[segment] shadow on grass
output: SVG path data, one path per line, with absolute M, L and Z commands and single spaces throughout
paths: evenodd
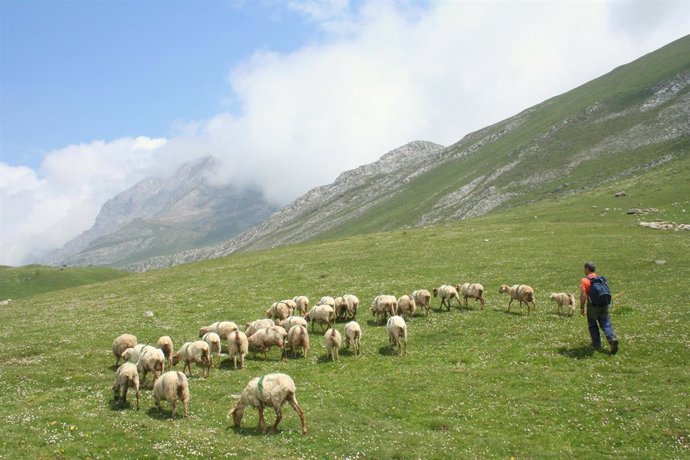
M 389 345 L 390 346 L 383 346 L 379 348 L 378 353 L 383 356 L 399 356 L 398 350 L 397 347 Z
M 327 354 L 320 356 L 317 360 L 317 364 L 321 364 L 333 362 L 330 355 L 328 354 Z
M 385 326 L 386 322 L 380 322 L 376 320 L 372 319 L 368 319 L 370 320 L 367 320 L 367 325 L 374 327 L 381 326 Z
M 231 430 L 235 432 L 236 434 L 244 436 L 252 436 L 256 437 L 265 435 L 256 427 L 248 427 L 250 426 L 242 427 L 237 427 L 232 424 L 227 426 L 225 430 L 226 432 Z
M 127 410 L 136 410 L 136 395 L 134 393 L 128 394 L 128 399 L 123 405 L 120 400 L 111 399 L 108 401 L 109 405 L 109 409 L 112 411 L 119 412 Z M 133 405 L 129 398 L 133 398 Z
M 578 347 L 572 348 L 564 348 L 566 347 L 559 348 L 558 353 L 563 356 L 576 359 L 580 359 L 590 357 L 596 352 L 590 345 L 583 345 Z
M 182 402 L 178 401 L 177 406 L 177 413 L 175 418 L 172 417 L 172 408 L 168 409 L 163 408 L 159 409 L 154 405 L 147 410 L 146 412 L 149 417 L 158 420 L 166 420 L 184 418 L 184 406 Z
M 507 315 L 520 316 L 528 316 L 527 313 L 523 313 L 522 311 L 514 310 L 510 310 L 510 311 L 499 308 L 494 310 L 495 311 L 501 312 Z

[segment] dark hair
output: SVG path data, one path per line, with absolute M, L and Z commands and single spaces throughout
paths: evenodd
M 593 273 L 596 272 L 596 268 L 593 262 L 587 262 L 584 264 L 584 268 L 585 268 L 591 272 Z

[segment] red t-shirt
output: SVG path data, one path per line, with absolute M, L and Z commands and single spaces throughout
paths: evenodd
M 596 273 L 591 273 L 585 277 L 584 276 L 581 280 L 581 293 L 584 293 L 587 297 L 589 296 L 589 292 L 591 285 L 591 278 L 593 278 L 597 277 Z

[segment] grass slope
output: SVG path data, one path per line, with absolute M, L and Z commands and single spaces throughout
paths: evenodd
M 67 268 L 35 265 L 29 265 L 22 267 L 0 267 L 0 300 L 9 299 L 17 299 L 68 288 L 107 281 L 127 276 L 129 273 L 107 268 L 89 267 L 90 268 L 74 267 Z
M 0 456 L 11 458 L 226 458 L 474 458 L 478 457 L 677 458 L 690 456 L 690 426 L 688 396 L 690 381 L 688 290 L 690 242 L 687 232 L 657 231 L 637 226 L 639 218 L 623 213 L 631 205 L 660 208 L 655 217 L 683 221 L 690 209 L 690 170 L 687 160 L 660 168 L 622 184 L 629 196 L 613 199 L 611 187 L 471 220 L 429 228 L 359 236 L 234 256 L 29 297 L 0 308 L 0 374 L 4 383 L 0 399 L 5 430 L 0 438 Z M 110 349 L 113 338 L 126 331 L 137 335 L 141 343 L 154 343 L 160 335 L 171 335 L 176 345 L 196 337 L 199 327 L 225 318 L 241 324 L 259 317 L 273 301 L 304 293 L 312 299 L 348 292 L 358 295 L 363 305 L 357 318 L 363 328 L 363 357 L 356 359 L 344 351 L 337 363 L 326 359 L 321 334 L 312 334 L 312 349 L 307 358 L 280 360 L 278 352 L 247 360 L 247 369 L 234 372 L 228 358 L 205 379 L 196 368 L 190 382 L 191 394 L 190 417 L 171 420 L 167 404 L 161 413 L 154 408 L 149 389 L 144 390 L 141 411 L 112 405 L 113 358 Z M 383 326 L 373 323 L 367 309 L 373 296 L 387 292 L 399 296 L 418 288 L 475 280 L 486 286 L 487 307 L 481 312 L 476 304 L 409 320 L 408 354 L 402 358 L 390 349 Z M 615 297 L 612 319 L 622 344 L 618 356 L 591 352 L 584 318 L 558 316 L 548 298 L 550 291 L 576 291 L 583 261 L 593 259 L 610 281 Z M 248 410 L 241 429 L 235 431 L 225 414 L 249 379 L 271 372 L 286 372 L 294 378 L 310 432 L 301 437 L 298 418 L 287 405 L 278 435 L 257 435 L 257 411 Z M 516 308 L 506 313 L 507 298 L 496 293 L 500 284 L 529 283 L 537 290 L 537 312 L 528 316 Z M 155 312 L 153 319 L 142 316 L 147 309 Z

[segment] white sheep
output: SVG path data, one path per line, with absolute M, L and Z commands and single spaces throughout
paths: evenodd
M 293 299 L 287 299 L 280 301 L 283 303 L 287 305 L 289 310 L 289 315 L 287 316 L 293 315 L 297 307 L 296 301 Z
M 569 293 L 552 293 L 549 298 L 557 303 L 557 308 L 558 314 L 567 313 L 571 316 L 575 313 L 576 301 L 574 295 Z
M 156 382 L 153 389 L 153 395 L 157 409 L 161 410 L 160 400 L 166 400 L 171 404 L 172 410 L 172 417 L 176 417 L 176 404 L 178 400 L 182 401 L 184 406 L 184 413 L 186 418 L 188 414 L 190 394 L 188 381 L 184 373 L 177 371 L 168 371 L 161 376 Z
M 389 344 L 393 346 L 397 346 L 399 354 L 406 354 L 407 343 L 408 339 L 406 321 L 400 316 L 395 315 L 389 318 L 386 325 L 386 329 L 389 337 Z
M 308 332 L 306 327 L 302 325 L 296 325 L 289 328 L 287 339 L 287 345 L 291 353 L 295 356 L 298 350 L 301 349 L 305 358 L 307 356 L 310 346 L 310 341 Z
M 354 320 L 356 316 L 360 301 L 355 295 L 351 294 L 346 294 L 342 296 L 335 299 L 335 304 L 334 309 L 336 314 L 336 318 Z
M 335 300 L 333 297 L 329 296 L 323 296 L 316 305 L 328 305 L 334 308 L 335 308 Z
M 374 298 L 370 311 L 374 317 L 382 316 L 382 322 L 386 320 L 387 316 L 389 315 L 393 316 L 397 314 L 397 310 L 398 306 L 396 297 L 392 295 L 380 295 Z
M 112 352 L 116 359 L 115 365 L 118 366 L 123 353 L 126 349 L 135 347 L 137 344 L 137 339 L 134 335 L 128 334 L 123 334 L 114 339 L 112 346 Z M 127 361 L 126 357 L 124 361 Z
M 412 293 L 412 297 L 414 298 L 416 305 L 420 307 L 420 308 L 424 308 L 425 314 L 428 317 L 430 307 L 431 293 L 427 290 L 424 289 L 420 290 L 416 290 Z
M 140 392 L 140 387 L 139 376 L 136 365 L 125 361 L 117 370 L 115 376 L 115 381 L 113 386 L 114 398 L 117 403 L 119 399 L 121 407 L 124 407 L 126 401 L 128 389 L 133 388 L 136 393 L 136 409 L 139 410 Z
M 277 321 L 281 321 L 291 315 L 291 310 L 288 304 L 282 301 L 278 302 L 274 302 L 266 311 L 266 317 Z
M 237 324 L 231 321 L 221 321 L 219 322 L 215 322 L 208 326 L 200 328 L 199 335 L 200 338 L 204 336 L 207 332 L 213 332 L 219 335 L 222 340 L 227 340 L 227 336 L 233 331 L 238 329 Z
M 449 312 L 451 307 L 450 303 L 454 297 L 460 306 L 460 302 L 457 290 L 454 286 L 446 285 L 441 286 L 433 289 L 433 293 L 434 297 L 441 297 L 441 303 L 439 307 L 439 312 L 445 303 L 446 306 Z
M 143 344 L 138 344 L 133 347 L 125 349 L 121 355 L 123 359 L 127 362 L 137 363 L 141 354 L 143 350 L 147 345 Z
M 271 319 L 266 318 L 262 319 L 256 320 L 245 325 L 245 334 L 249 337 L 255 333 L 258 329 L 274 326 L 275 322 Z
M 136 364 L 137 370 L 141 378 L 141 385 L 144 389 L 147 375 L 150 371 L 153 375 L 152 387 L 154 385 L 157 378 L 163 371 L 165 359 L 163 352 L 159 349 L 148 345 L 143 348 Z
M 248 337 L 248 348 L 253 352 L 262 352 L 266 359 L 268 351 L 274 346 L 278 346 L 281 350 L 281 357 L 283 355 L 287 333 L 281 326 L 272 326 L 257 330 L 255 333 Z
M 356 357 L 361 355 L 361 337 L 362 333 L 360 325 L 355 321 L 351 321 L 346 323 L 344 328 L 345 338 L 345 343 L 347 348 L 349 349 L 352 343 L 353 350 Z
M 504 284 L 499 287 L 499 293 L 509 293 L 510 299 L 507 312 L 509 312 L 513 300 L 519 300 L 521 309 L 522 309 L 522 304 L 525 303 L 528 309 L 528 315 L 530 312 L 530 302 L 536 309 L 536 305 L 534 299 L 534 292 L 533 288 L 527 285 L 517 285 L 509 286 Z
M 286 401 L 291 405 L 300 418 L 302 434 L 307 434 L 307 427 L 303 411 L 296 398 L 296 387 L 293 380 L 288 375 L 280 373 L 273 373 L 262 377 L 251 379 L 240 396 L 235 396 L 238 400 L 228 413 L 228 417 L 232 415 L 235 428 L 239 429 L 246 407 L 256 407 L 259 413 L 259 422 L 258 429 L 262 434 L 265 430 L 264 407 L 271 407 L 275 410 L 276 419 L 271 431 L 276 432 L 282 417 L 282 407 Z
M 218 356 L 219 366 L 220 364 L 221 340 L 220 336 L 216 333 L 212 332 L 207 332 L 201 339 L 206 342 L 209 346 L 212 361 L 214 360 L 213 355 Z
M 174 353 L 174 348 L 172 340 L 169 336 L 163 336 L 158 339 L 156 347 L 162 350 L 168 364 L 169 371 L 172 367 L 172 356 Z
M 239 355 L 241 367 L 244 368 L 244 361 L 248 351 L 248 339 L 245 333 L 239 330 L 236 330 L 229 334 L 227 339 L 228 351 L 229 356 L 233 359 L 234 369 L 237 369 L 237 358 Z
M 294 301 L 296 305 L 295 312 L 294 314 L 303 314 L 307 312 L 308 310 L 309 305 L 309 301 L 308 297 L 304 296 L 295 296 L 292 300 Z
M 290 328 L 296 325 L 300 325 L 308 328 L 308 324 L 307 320 L 300 316 L 290 316 L 279 323 L 280 326 L 289 331 Z
M 186 373 L 187 368 L 189 368 L 189 375 L 192 376 L 192 363 L 201 363 L 206 369 L 206 376 L 208 377 L 212 363 L 210 355 L 210 347 L 204 340 L 197 340 L 193 342 L 185 342 L 177 353 L 173 355 L 173 365 L 176 365 L 180 361 L 184 361 L 184 366 L 183 371 Z
M 305 319 L 311 322 L 311 329 L 313 333 L 315 323 L 323 324 L 327 324 L 326 330 L 331 327 L 331 323 L 334 319 L 335 313 L 333 307 L 329 305 L 323 304 L 314 307 L 308 312 L 304 315 Z
M 398 315 L 402 316 L 406 313 L 413 317 L 416 310 L 416 303 L 412 295 L 404 295 L 397 299 L 398 311 Z
M 330 355 L 332 361 L 338 360 L 339 354 L 339 350 L 341 346 L 342 342 L 342 337 L 339 331 L 333 328 L 324 333 L 324 344 L 328 354 Z
M 464 303 L 466 308 L 468 305 L 468 298 L 473 298 L 477 301 L 480 301 L 482 311 L 484 309 L 485 303 L 483 296 L 484 290 L 483 284 L 475 283 L 463 283 L 465 284 L 455 286 L 457 291 L 461 293 L 464 299 Z

